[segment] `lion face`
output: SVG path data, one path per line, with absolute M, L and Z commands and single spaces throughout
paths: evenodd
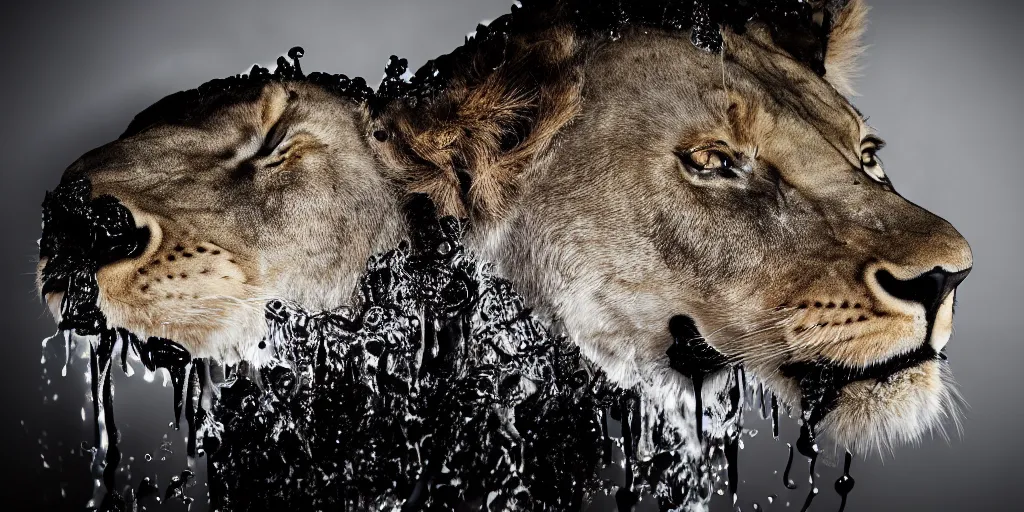
M 230 361 L 242 357 L 259 360 L 257 344 L 264 334 L 263 306 L 269 298 L 287 299 L 319 309 L 335 307 L 349 300 L 359 273 L 369 255 L 394 245 L 404 234 L 394 195 L 364 142 L 359 106 L 314 84 L 288 81 L 241 88 L 204 98 L 201 105 L 177 106 L 174 94 L 140 115 L 122 138 L 88 153 L 68 168 L 63 181 L 87 178 L 93 199 L 109 195 L 126 207 L 146 238 L 132 256 L 105 263 L 96 270 L 99 307 L 110 327 L 122 327 L 142 337 L 159 336 L 181 343 L 197 357 L 214 356 Z M 58 321 L 68 283 L 54 278 L 45 283 L 47 258 L 39 262 L 40 288 Z
M 481 223 L 475 246 L 519 286 L 524 295 L 565 326 L 567 333 L 619 383 L 661 387 L 677 378 L 665 351 L 674 343 L 668 320 L 677 315 L 690 316 L 710 345 L 763 380 L 790 403 L 816 407 L 836 439 L 845 445 L 878 444 L 913 439 L 934 426 L 952 397 L 942 351 L 950 337 L 955 288 L 972 268 L 972 252 L 963 237 L 947 222 L 901 197 L 888 179 L 878 154 L 883 143 L 833 84 L 775 48 L 766 32 L 753 26 L 745 35 L 727 34 L 724 54 L 708 54 L 678 36 L 637 31 L 598 48 L 584 60 L 580 113 L 516 179 L 517 200 L 501 214 Z

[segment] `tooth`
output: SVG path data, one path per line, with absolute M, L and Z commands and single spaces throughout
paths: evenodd
M 929 343 L 936 352 L 941 351 L 949 341 L 952 333 L 952 327 L 953 305 L 955 290 L 945 300 L 941 305 L 936 313 L 932 329 L 931 337 Z

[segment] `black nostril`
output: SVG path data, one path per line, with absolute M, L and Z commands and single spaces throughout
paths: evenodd
M 876 272 L 876 278 L 880 286 L 889 294 L 899 299 L 920 303 L 925 307 L 927 313 L 932 316 L 946 298 L 966 277 L 971 269 L 967 269 L 959 272 L 949 272 L 938 267 L 911 279 L 902 280 L 895 277 L 886 270 L 880 270 Z
M 92 201 L 91 218 L 92 236 L 89 244 L 91 255 L 99 267 L 122 259 L 133 258 L 142 254 L 150 240 L 150 230 L 146 227 L 136 227 L 131 212 L 115 198 L 111 196 L 101 196 Z

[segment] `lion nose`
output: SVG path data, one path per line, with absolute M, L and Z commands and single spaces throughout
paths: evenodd
M 897 299 L 918 303 L 923 305 L 929 318 L 933 318 L 942 303 L 969 274 L 971 268 L 956 272 L 951 272 L 936 266 L 931 270 L 909 279 L 898 279 L 885 269 L 878 270 L 875 276 L 880 288 L 888 295 Z
M 145 249 L 152 238 L 149 227 L 137 226 L 130 211 L 115 198 L 108 195 L 92 198 L 90 184 L 86 178 L 76 177 L 64 180 L 52 193 L 47 193 L 43 206 L 43 232 L 39 242 L 40 260 L 45 262 L 39 272 L 40 290 L 44 300 L 52 293 L 64 293 L 60 307 L 60 328 L 65 329 L 78 328 L 82 334 L 93 334 L 103 323 L 97 306 L 98 288 L 95 274 L 99 268 L 123 259 L 138 257 Z

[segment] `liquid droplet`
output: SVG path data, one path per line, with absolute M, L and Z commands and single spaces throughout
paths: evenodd
M 849 474 L 852 461 L 852 453 L 847 450 L 845 454 L 844 469 L 843 475 L 836 481 L 835 486 L 836 491 L 841 497 L 841 504 L 839 512 L 843 512 L 846 507 L 848 494 L 851 492 L 854 486 L 855 482 Z

